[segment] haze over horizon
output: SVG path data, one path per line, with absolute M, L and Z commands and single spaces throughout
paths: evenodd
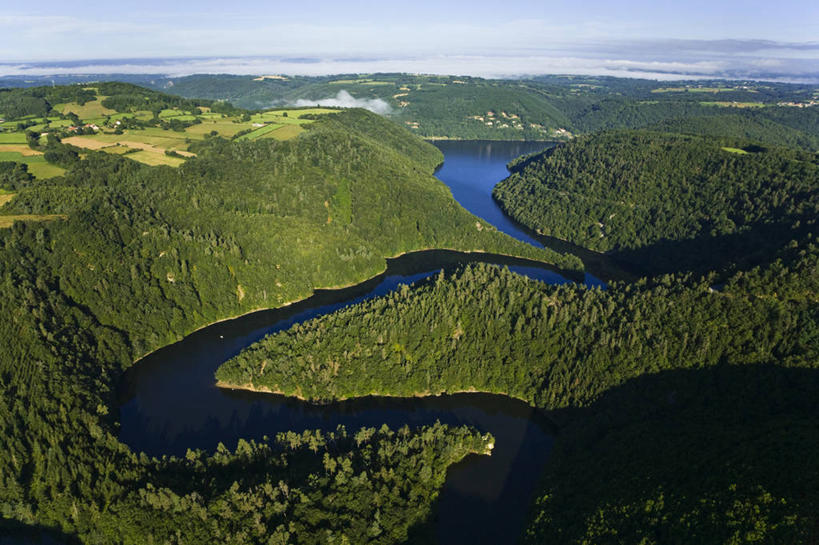
M 415 2 L 412 7 L 369 1 L 339 3 L 320 0 L 311 4 L 267 3 L 257 0 L 229 6 L 209 0 L 168 4 L 147 0 L 137 9 L 116 3 L 86 2 L 80 8 L 51 0 L 32 5 L 5 7 L 0 24 L 0 75 L 31 75 L 137 73 L 177 75 L 208 73 L 315 75 L 360 72 L 410 72 L 463 74 L 493 77 L 556 73 L 648 77 L 666 79 L 717 77 L 819 81 L 819 8 L 816 4 L 787 0 L 774 4 L 759 1 L 687 2 L 683 9 L 678 3 L 635 0 L 625 6 L 594 0 L 578 5 L 563 1 L 510 0 L 500 8 L 495 2 Z

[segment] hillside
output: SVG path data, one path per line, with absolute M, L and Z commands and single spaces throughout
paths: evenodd
M 90 150 L 119 155 L 150 165 L 180 166 L 192 154 L 191 145 L 214 136 L 238 140 L 274 139 L 287 140 L 297 136 L 320 115 L 335 113 L 339 110 L 320 108 L 275 109 L 250 113 L 224 102 L 196 99 L 184 99 L 120 82 L 102 82 L 91 86 L 39 87 L 0 91 L 0 152 L 0 161 L 11 161 L 26 165 L 29 172 L 37 178 L 43 179 L 60 175 L 65 170 L 45 157 L 49 142 L 58 141 L 70 146 L 76 152 Z
M 358 99 L 382 100 L 388 115 L 424 138 L 539 140 L 566 137 L 559 129 L 567 127 L 569 121 L 550 101 L 548 97 L 523 83 L 487 80 L 472 77 L 426 76 L 403 74 L 377 74 L 373 75 L 345 75 L 308 78 L 283 76 L 260 78 L 236 76 L 194 76 L 170 79 L 155 86 L 166 91 L 188 97 L 199 96 L 228 100 L 240 106 L 253 109 L 287 105 L 301 100 L 307 103 L 335 97 L 343 91 Z
M 673 83 L 625 78 L 583 76 L 545 76 L 528 79 L 492 80 L 463 76 L 427 76 L 404 74 L 353 74 L 318 77 L 199 75 L 177 78 L 151 79 L 150 86 L 183 96 L 227 100 L 244 108 L 255 109 L 286 105 L 298 100 L 316 101 L 335 97 L 342 90 L 359 99 L 380 99 L 391 108 L 389 115 L 418 134 L 428 138 L 482 139 L 495 140 L 566 140 L 574 134 L 587 134 L 602 130 L 649 127 L 675 120 L 704 117 L 724 118 L 711 126 L 724 125 L 718 135 L 727 137 L 750 138 L 764 142 L 802 146 L 808 149 L 817 149 L 819 107 L 801 107 L 818 101 L 819 90 L 809 85 L 740 81 L 683 81 Z M 776 142 L 777 137 L 786 135 L 789 129 L 801 131 L 801 136 L 788 136 L 786 142 Z M 753 136 L 737 124 L 736 115 L 752 126 Z
M 780 261 L 732 278 L 722 294 L 709 288 L 710 276 L 695 280 L 683 277 L 663 277 L 652 282 L 616 285 L 602 291 L 574 285 L 549 286 L 488 265 L 470 267 L 450 278 L 442 273 L 431 282 L 348 308 L 267 337 L 223 365 L 217 372 L 217 379 L 229 385 L 246 385 L 319 400 L 335 400 L 372 394 L 408 396 L 474 390 L 508 394 L 544 408 L 588 405 L 604 392 L 635 377 L 668 369 L 697 368 L 725 363 L 750 364 L 776 360 L 790 365 L 815 366 L 818 347 L 815 335 L 818 252 L 811 236 L 779 253 Z M 761 280 L 770 276 L 777 278 L 766 287 Z
M 746 141 L 639 131 L 622 131 L 581 138 L 518 164 L 511 176 L 496 186 L 493 195 L 509 215 L 534 230 L 598 251 L 605 251 L 645 272 L 703 271 L 761 259 L 802 231 L 813 229 L 819 203 L 819 164 L 815 154 L 777 147 L 766 148 Z
M 122 155 L 73 147 L 53 137 L 32 144 L 64 170 L 63 175 L 45 179 L 32 178 L 19 164 L 2 163 L 3 184 L 13 185 L 11 199 L 4 193 L 1 218 L 9 218 L 10 228 L 0 229 L 0 337 L 12 341 L 0 344 L 0 431 L 5 443 L 0 459 L 0 533 L 18 525 L 47 529 L 91 543 L 185 540 L 249 543 L 274 536 L 284 542 L 317 543 L 333 532 L 358 542 L 364 534 L 382 544 L 404 540 L 409 527 L 426 518 L 449 465 L 472 453 L 483 453 L 487 439 L 466 428 L 354 430 L 329 438 L 307 432 L 271 439 L 267 444 L 220 447 L 214 455 L 192 451 L 183 459 L 149 459 L 117 441 L 117 413 L 113 395 L 119 377 L 137 358 L 213 321 L 305 298 L 315 289 L 359 282 L 385 269 L 385 257 L 426 247 L 448 247 L 560 259 L 558 255 L 528 247 L 492 230 L 458 206 L 445 186 L 430 174 L 442 159 L 438 150 L 401 128 L 366 111 L 351 110 L 310 117 L 298 136 L 282 141 L 272 138 L 231 141 L 218 135 L 192 139 L 178 166 L 151 166 Z M 125 110 L 134 109 L 132 96 L 145 100 L 141 92 L 129 92 L 106 104 Z M 147 103 L 179 100 L 149 93 Z M 377 526 L 378 504 L 390 509 Z M 356 508 L 338 517 L 338 505 Z
M 814 392 L 819 385 L 819 249 L 811 236 L 774 253 L 765 265 L 730 279 L 721 293 L 709 288 L 713 278 L 667 277 L 634 285 L 614 284 L 605 291 L 572 285 L 548 286 L 491 266 L 471 266 L 459 273 L 354 306 L 270 336 L 223 365 L 216 373 L 221 382 L 318 399 L 333 399 L 373 394 L 402 396 L 471 390 L 506 393 L 547 409 L 560 427 L 555 453 L 550 460 L 526 535 L 527 543 L 683 542 L 694 535 L 699 543 L 726 543 L 752 535 L 761 542 L 798 543 L 813 531 L 819 498 L 819 468 L 812 453 L 819 447 L 819 406 Z
M 757 112 L 744 110 L 740 112 L 706 116 L 668 119 L 645 128 L 653 131 L 704 136 L 715 138 L 729 138 L 751 141 L 774 147 L 782 147 L 799 148 L 807 150 L 819 150 L 819 133 L 810 134 L 764 117 Z M 814 111 L 809 110 L 804 114 L 809 117 Z M 819 125 L 819 116 L 815 121 Z M 769 110 L 769 115 L 774 110 Z M 819 108 L 815 112 L 819 113 Z
M 150 75 L 119 75 L 118 80 L 132 82 L 200 102 L 227 102 L 249 110 L 291 107 L 300 100 L 312 106 L 319 101 L 338 98 L 339 92 L 349 93 L 349 100 L 378 101 L 379 110 L 417 134 L 427 138 L 503 140 L 568 140 L 574 135 L 592 133 L 600 130 L 657 127 L 691 118 L 718 118 L 705 134 L 722 124 L 719 136 L 751 139 L 771 144 L 797 146 L 815 150 L 819 136 L 819 108 L 814 106 L 819 100 L 819 90 L 813 85 L 747 81 L 682 81 L 673 83 L 627 78 L 584 76 L 543 76 L 520 79 L 487 79 L 465 76 L 439 76 L 388 73 L 384 74 L 353 74 L 311 77 L 286 75 L 239 76 L 230 74 L 169 77 Z M 53 80 L 43 77 L 0 78 L 0 86 L 21 87 L 50 85 Z M 94 87 L 101 76 L 57 76 L 57 82 L 83 82 L 83 87 Z M 360 102 L 352 105 L 370 105 L 374 102 Z M 789 129 L 802 134 L 787 135 Z

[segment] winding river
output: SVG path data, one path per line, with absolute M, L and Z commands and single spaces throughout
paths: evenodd
M 600 286 L 602 282 L 590 274 L 576 279 L 537 262 L 494 255 L 435 250 L 415 253 L 389 260 L 386 272 L 361 284 L 340 290 L 320 290 L 307 300 L 279 309 L 259 312 L 209 326 L 144 358 L 127 372 L 120 386 L 120 439 L 134 449 L 152 455 L 183 455 L 188 447 L 213 451 L 220 442 L 233 449 L 240 437 L 258 439 L 288 430 L 349 428 L 432 424 L 437 420 L 451 425 L 470 425 L 496 436 L 496 447 L 491 456 L 471 456 L 450 468 L 435 509 L 435 529 L 441 543 L 509 543 L 520 535 L 538 479 L 547 460 L 554 434 L 546 416 L 524 403 L 501 395 L 465 394 L 424 398 L 366 398 L 325 405 L 315 405 L 276 395 L 218 389 L 213 382 L 217 366 L 268 334 L 396 289 L 400 285 L 421 281 L 443 269 L 449 270 L 469 262 L 485 262 L 508 266 L 516 272 L 550 284 L 579 281 Z M 490 195 L 494 185 L 508 174 L 505 165 L 511 158 L 540 149 L 550 144 L 514 142 L 440 142 L 446 160 L 436 175 L 451 188 L 454 196 L 464 207 L 517 239 L 540 246 L 540 242 L 504 215 Z

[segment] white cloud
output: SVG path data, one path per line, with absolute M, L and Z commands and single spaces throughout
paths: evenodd
M 792 81 L 819 82 L 819 44 L 778 44 L 754 42 L 748 43 L 648 41 L 621 43 L 608 42 L 504 53 L 461 55 L 424 54 L 406 55 L 375 55 L 341 58 L 329 56 L 289 58 L 284 56 L 220 57 L 137 59 L 114 61 L 30 62 L 0 62 L 0 75 L 33 76 L 37 75 L 122 74 L 160 74 L 175 77 L 193 74 L 209 74 L 228 73 L 242 75 L 278 74 L 312 76 L 316 75 L 388 72 L 464 75 L 472 75 L 492 78 L 547 74 L 577 74 L 637 77 L 668 80 L 724 77 Z M 344 97 L 335 96 L 323 99 L 344 102 Z
M 392 109 L 387 102 L 379 98 L 372 99 L 360 98 L 354 98 L 350 93 L 345 90 L 340 90 L 336 96 L 317 100 L 299 99 L 293 104 L 298 107 L 314 106 L 316 105 L 330 107 L 361 108 L 369 110 L 375 113 L 383 115 L 391 113 Z

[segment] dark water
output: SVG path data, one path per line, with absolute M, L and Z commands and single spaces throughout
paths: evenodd
M 609 257 L 558 239 L 537 234 L 507 216 L 492 197 L 492 190 L 497 183 L 509 175 L 506 165 L 513 158 L 555 147 L 555 143 L 545 142 L 437 141 L 433 143 L 445 154 L 445 162 L 436 173 L 437 177 L 449 186 L 456 200 L 467 210 L 491 223 L 501 231 L 517 239 L 537 247 L 548 247 L 560 252 L 574 254 L 581 258 L 587 271 L 585 282 L 589 285 L 603 286 L 602 278 L 607 280 L 634 280 L 634 275 Z
M 520 534 L 537 481 L 551 449 L 553 432 L 545 416 L 524 403 L 500 395 L 464 394 L 417 399 L 367 398 L 319 406 L 279 396 L 218 389 L 214 385 L 214 372 L 223 362 L 266 335 L 363 300 L 388 293 L 401 285 L 421 281 L 443 269 L 449 270 L 466 263 L 479 261 L 508 266 L 515 272 L 552 284 L 584 280 L 556 271 L 536 262 L 493 255 L 434 250 L 411 254 L 388 261 L 388 270 L 378 277 L 348 289 L 319 291 L 305 301 L 280 309 L 264 311 L 210 326 L 144 358 L 128 371 L 120 384 L 120 439 L 134 449 L 152 455 L 184 455 L 187 448 L 214 450 L 220 442 L 233 449 L 239 437 L 259 439 L 282 431 L 310 429 L 334 430 L 340 424 L 351 430 L 366 426 L 418 426 L 438 421 L 454 425 L 469 425 L 494 435 L 497 441 L 492 456 L 472 456 L 450 468 L 436 508 L 435 530 L 442 544 L 509 543 Z M 446 161 L 438 173 L 462 204 L 508 233 L 517 227 L 490 213 L 491 187 L 506 175 L 505 163 L 516 154 L 533 150 L 525 144 L 473 143 L 472 164 L 469 160 L 468 146 L 460 142 L 457 151 L 444 150 Z M 598 279 L 585 277 L 589 285 L 599 284 Z

